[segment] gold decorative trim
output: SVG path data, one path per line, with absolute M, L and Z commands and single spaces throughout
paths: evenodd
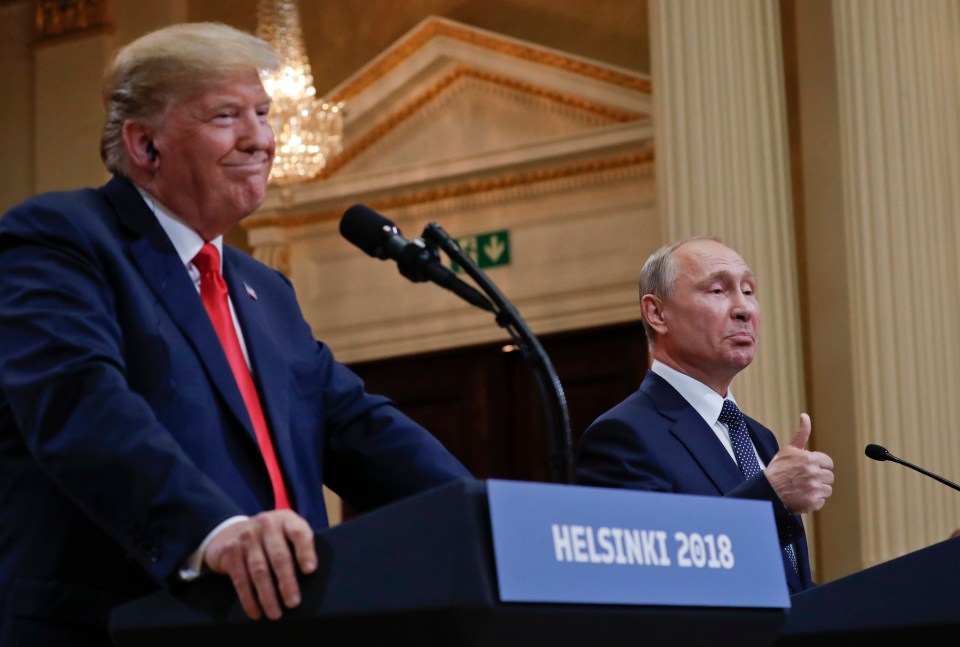
M 640 119 L 642 115 L 636 112 L 617 109 L 610 106 L 554 91 L 543 87 L 485 71 L 461 66 L 452 71 L 419 96 L 397 110 L 355 143 L 347 147 L 337 156 L 330 160 L 322 172 L 309 182 L 318 182 L 328 178 L 348 164 L 429 103 L 434 100 L 458 82 L 466 78 L 471 78 L 499 85 L 514 91 L 525 93 L 557 103 L 561 105 L 595 115 L 612 123 L 623 123 Z
M 432 18 L 419 29 L 409 35 L 369 68 L 332 97 L 331 102 L 347 101 L 357 95 L 393 69 L 432 39 L 442 36 L 458 40 L 503 54 L 546 65 L 622 87 L 651 94 L 651 83 L 649 79 L 624 73 L 516 42 L 512 42 L 484 33 L 474 31 L 453 23 Z
M 107 0 L 37 0 L 35 4 L 35 22 L 36 34 L 40 42 L 56 40 L 84 33 L 99 33 L 112 29 L 107 17 Z
M 281 243 L 274 242 L 270 242 L 255 247 L 254 252 L 254 258 L 269 266 L 279 271 L 286 276 L 290 278 L 291 273 L 289 244 L 285 242 Z
M 409 193 L 368 202 L 370 208 L 380 211 L 387 211 L 398 208 L 485 193 L 506 190 L 548 182 L 645 165 L 652 168 L 656 156 L 652 143 L 647 145 L 640 152 L 611 158 L 584 161 L 569 165 L 535 170 L 507 176 L 474 180 L 465 183 Z M 245 230 L 267 227 L 296 228 L 339 219 L 349 204 L 345 203 L 340 207 L 312 213 L 291 215 L 271 214 L 249 217 L 240 223 Z

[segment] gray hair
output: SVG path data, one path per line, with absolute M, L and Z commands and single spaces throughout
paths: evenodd
M 641 271 L 639 286 L 639 295 L 641 300 L 645 295 L 650 294 L 661 300 L 667 300 L 671 295 L 679 270 L 673 254 L 680 247 L 688 243 L 701 240 L 709 240 L 723 243 L 718 238 L 700 235 L 687 237 L 661 247 L 648 257 Z M 642 321 L 648 344 L 651 348 L 655 345 L 657 333 L 648 323 L 644 317 Z
M 259 71 L 276 69 L 278 62 L 277 56 L 266 42 L 250 34 L 219 23 L 185 23 L 170 26 L 150 33 L 134 41 L 119 51 L 104 74 L 103 97 L 106 113 L 101 138 L 100 153 L 104 164 L 112 173 L 127 174 L 129 161 L 123 139 L 123 125 L 128 120 L 133 119 L 156 124 L 173 105 L 182 100 L 202 94 L 206 90 L 229 81 L 240 73 L 251 70 Z

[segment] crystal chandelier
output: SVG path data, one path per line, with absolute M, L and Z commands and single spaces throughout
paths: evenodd
M 283 185 L 311 179 L 319 174 L 329 159 L 341 152 L 343 103 L 332 104 L 316 96 L 310 65 L 305 52 L 297 6 L 293 0 L 259 0 L 256 35 L 268 43 L 279 56 L 279 69 L 263 75 L 264 87 L 273 100 L 270 119 L 277 141 L 276 153 L 270 177 L 271 182 Z

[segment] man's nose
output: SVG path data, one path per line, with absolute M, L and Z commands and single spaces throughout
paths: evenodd
M 238 139 L 238 148 L 248 152 L 254 152 L 264 150 L 268 150 L 274 146 L 274 133 L 269 123 L 261 120 L 258 115 L 244 120 L 243 127 L 243 131 Z
M 756 301 L 751 297 L 742 293 L 738 293 L 735 297 L 731 313 L 735 318 L 743 320 L 748 320 L 752 318 L 756 315 L 758 308 Z

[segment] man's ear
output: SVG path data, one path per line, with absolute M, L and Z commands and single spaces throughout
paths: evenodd
M 127 120 L 122 126 L 122 134 L 125 147 L 129 160 L 134 167 L 150 172 L 156 168 L 158 158 L 155 152 L 153 137 L 153 130 L 143 123 L 133 120 Z
M 667 327 L 664 312 L 664 303 L 660 298 L 652 294 L 645 294 L 641 299 L 641 310 L 643 318 L 652 329 L 659 335 L 666 333 Z

